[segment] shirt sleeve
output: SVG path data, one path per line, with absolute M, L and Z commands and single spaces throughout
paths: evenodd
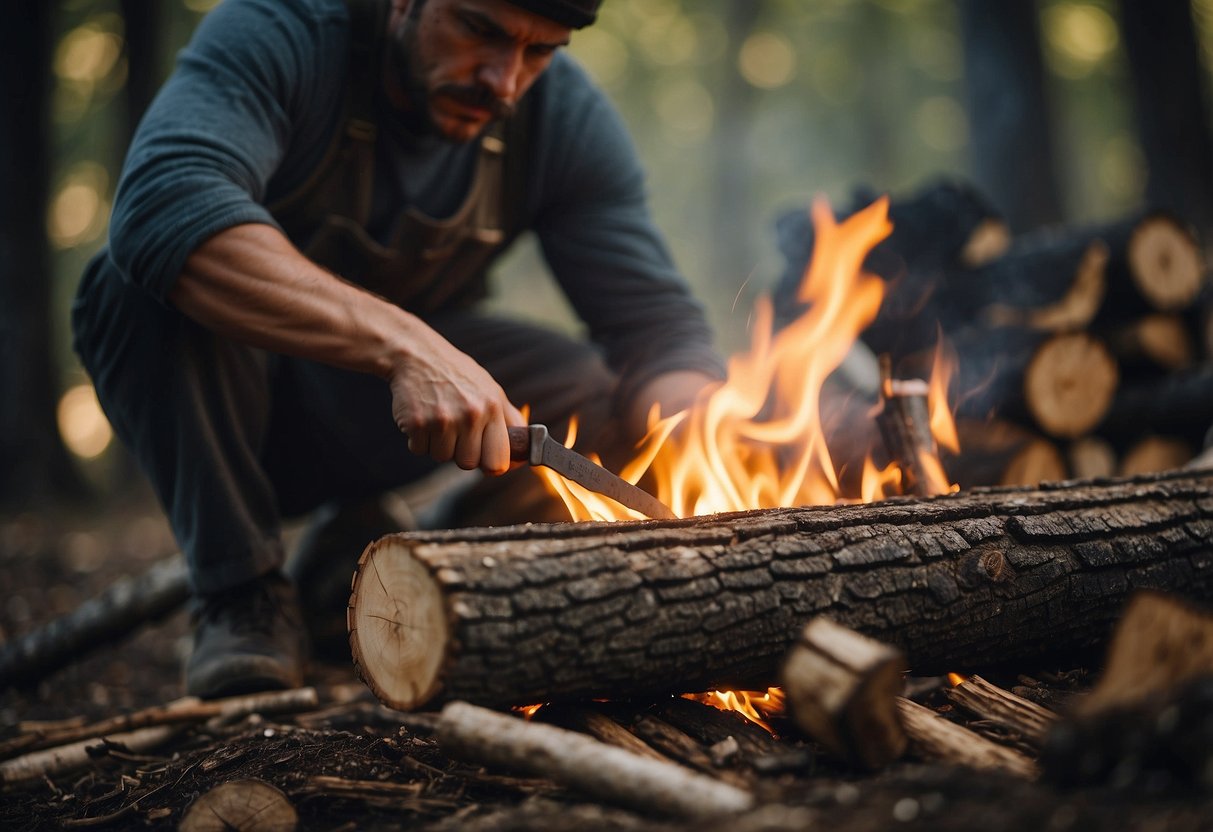
M 712 345 L 712 335 L 700 304 L 691 295 L 650 215 L 643 170 L 623 122 L 605 97 L 570 60 L 566 59 L 550 68 L 555 75 L 540 106 L 540 145 L 531 163 L 540 167 L 539 186 L 543 197 L 534 223 L 545 258 L 580 318 L 587 324 L 592 339 L 603 346 L 609 365 L 621 376 L 620 403 L 627 404 L 644 384 L 659 374 L 679 370 L 696 370 L 718 378 L 724 375 L 724 364 Z
M 297 0 L 225 0 L 203 20 L 187 48 L 180 55 L 174 73 L 153 102 L 137 130 L 119 181 L 109 232 L 110 255 L 121 276 L 163 301 L 192 250 L 225 227 L 252 222 L 277 225 L 263 204 L 268 185 L 292 147 L 318 143 L 314 113 L 334 111 L 314 98 L 334 93 L 317 82 L 330 72 L 344 78 L 344 2 L 327 9 Z

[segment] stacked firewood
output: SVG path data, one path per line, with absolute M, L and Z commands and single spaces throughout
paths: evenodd
M 959 485 L 1022 484 L 1076 477 L 1127 475 L 1163 470 L 1184 464 L 1200 451 L 1213 420 L 1213 338 L 1204 256 L 1194 233 L 1180 218 L 1154 210 L 1096 227 L 1047 229 L 1012 238 L 994 210 L 971 187 L 947 181 L 889 203 L 893 234 L 872 251 L 864 266 L 886 281 L 886 295 L 877 318 L 862 334 L 859 350 L 890 358 L 897 378 L 929 376 L 939 336 L 958 364 L 949 388 L 958 423 L 962 454 L 947 461 L 947 471 Z M 813 249 L 814 233 L 807 212 L 797 211 L 780 218 L 777 235 L 788 265 L 775 293 L 778 320 L 787 322 L 804 310 L 795 293 Z M 843 217 L 869 206 L 877 196 L 861 192 Z

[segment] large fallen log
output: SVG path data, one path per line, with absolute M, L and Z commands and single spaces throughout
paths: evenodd
M 758 511 L 676 521 L 507 527 L 387 536 L 371 544 L 360 558 L 349 609 L 352 651 L 360 675 L 383 702 L 403 710 L 434 700 L 456 698 L 497 705 L 727 688 L 760 689 L 775 682 L 780 664 L 806 621 L 818 614 L 903 649 L 914 672 L 973 669 L 1031 659 L 1039 663 L 1104 643 L 1121 604 L 1134 588 L 1152 587 L 1200 598 L 1213 597 L 1213 471 L 1183 471 L 1132 480 L 970 492 L 923 500 L 899 499 L 876 504 Z

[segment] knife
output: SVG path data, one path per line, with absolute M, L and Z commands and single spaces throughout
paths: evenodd
M 646 492 L 556 441 L 544 425 L 537 424 L 524 427 L 508 427 L 512 461 L 526 461 L 532 466 L 547 466 L 562 476 L 651 518 L 672 520 L 678 518 L 668 507 Z

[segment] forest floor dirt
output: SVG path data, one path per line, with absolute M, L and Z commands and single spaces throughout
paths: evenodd
M 224 782 L 254 778 L 274 785 L 297 810 L 302 830 L 535 830 L 762 830 L 829 829 L 835 832 L 894 829 L 1069 832 L 1083 830 L 1213 830 L 1213 795 L 1158 781 L 1124 783 L 1069 790 L 912 759 L 900 761 L 877 775 L 855 771 L 832 759 L 781 722 L 787 756 L 741 772 L 758 798 L 758 809 L 737 817 L 686 822 L 601 804 L 557 784 L 451 760 L 434 739 L 432 714 L 401 715 L 379 706 L 345 666 L 314 666 L 309 680 L 321 693 L 321 707 L 296 716 L 250 717 L 231 725 L 190 726 L 166 743 L 142 754 L 102 745 L 83 768 L 0 790 L 0 828 L 19 830 L 77 828 L 174 829 L 197 797 Z M 0 639 L 11 639 L 71 610 L 122 576 L 139 573 L 176 550 L 170 532 L 155 507 L 139 501 L 100 512 L 61 511 L 0 516 Z M 33 721 L 99 720 L 180 698 L 180 664 L 188 649 L 188 619 L 182 610 L 118 643 L 102 647 L 30 687 L 16 688 L 0 679 L 0 743 Z M 1089 682 L 1088 674 L 1027 667 L 1026 674 L 1053 680 L 1053 694 L 1068 694 Z M 359 788 L 334 791 L 326 777 L 359 783 Z M 646 703 L 626 703 L 641 712 Z

